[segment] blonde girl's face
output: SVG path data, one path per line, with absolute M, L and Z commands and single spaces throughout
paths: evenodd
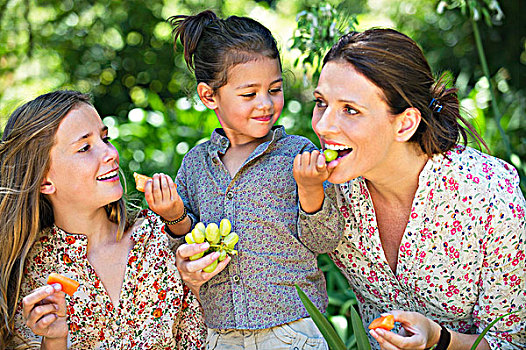
M 256 60 L 236 65 L 229 70 L 226 84 L 219 88 L 215 95 L 216 106 L 215 111 L 226 134 L 232 144 L 242 144 L 266 137 L 280 115 L 284 106 L 283 87 L 283 81 L 280 66 L 278 60 L 261 56 Z
M 96 209 L 122 198 L 123 190 L 119 180 L 119 158 L 117 150 L 109 141 L 108 128 L 104 126 L 97 112 L 92 106 L 82 103 L 69 112 L 60 124 L 56 133 L 54 146 L 52 147 L 50 156 L 51 160 L 50 168 L 44 180 L 41 191 L 48 195 L 56 210 L 58 206 L 64 206 L 69 209 L 75 208 L 84 209 Z

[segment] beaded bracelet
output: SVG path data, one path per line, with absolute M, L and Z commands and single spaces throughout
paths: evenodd
M 186 207 L 183 207 L 183 213 L 179 218 L 169 221 L 160 216 L 160 218 L 162 222 L 168 225 L 174 225 L 184 220 L 187 216 L 187 211 Z

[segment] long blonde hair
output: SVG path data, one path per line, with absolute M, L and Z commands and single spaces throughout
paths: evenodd
M 20 289 L 26 257 L 41 231 L 53 225 L 54 215 L 50 201 L 40 192 L 41 184 L 50 167 L 50 153 L 59 124 L 70 111 L 82 103 L 91 104 L 89 96 L 75 91 L 55 91 L 38 97 L 15 110 L 8 120 L 0 142 L 0 316 L 0 350 L 4 350 L 8 341 L 13 335 L 14 318 L 18 301 L 20 297 Z M 110 220 L 118 224 L 117 240 L 121 238 L 124 232 L 129 226 L 124 200 L 122 199 L 109 204 L 106 208 Z

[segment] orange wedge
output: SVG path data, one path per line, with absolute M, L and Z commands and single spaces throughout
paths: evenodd
M 370 325 L 367 327 L 370 329 L 374 329 L 381 328 L 389 331 L 393 329 L 394 327 L 394 316 L 392 315 L 387 315 L 378 318 L 372 321 Z
M 135 172 L 133 174 L 136 184 L 136 189 L 139 191 L 144 192 L 146 183 L 152 177 L 149 177 L 145 175 L 139 174 Z
M 52 285 L 50 284 L 58 283 L 62 286 L 62 290 L 66 293 L 71 296 L 76 292 L 80 284 L 76 281 L 65 276 L 56 273 L 52 273 L 48 276 L 47 283 L 47 284 Z

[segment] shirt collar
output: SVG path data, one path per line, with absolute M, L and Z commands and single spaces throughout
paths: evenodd
M 229 140 L 225 134 L 224 129 L 220 128 L 216 128 L 211 135 L 210 141 L 211 145 L 209 154 L 213 154 L 217 152 L 224 154 L 228 148 L 230 144 Z M 271 130 L 272 139 L 269 144 L 274 143 L 287 135 L 283 126 L 279 125 L 274 125 Z

